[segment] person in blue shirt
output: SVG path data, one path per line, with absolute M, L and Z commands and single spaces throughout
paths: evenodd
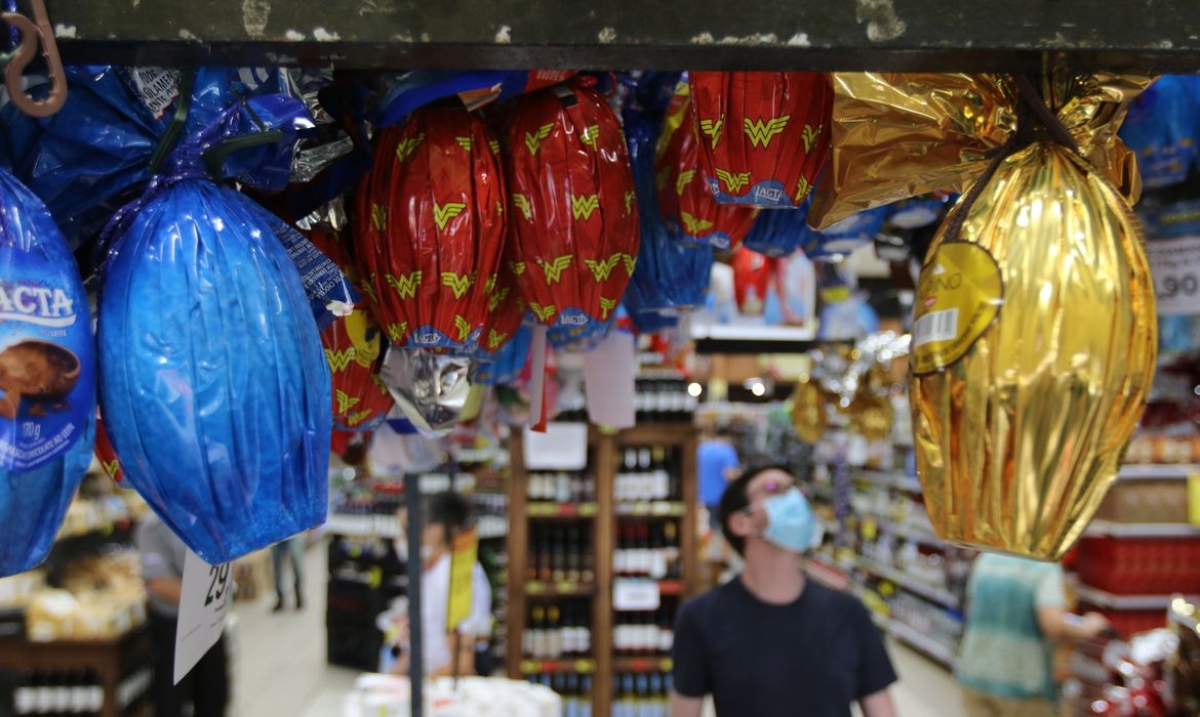
M 718 506 L 728 483 L 738 476 L 739 458 L 736 450 L 731 442 L 729 429 L 723 426 L 715 429 L 711 426 L 706 426 L 702 435 L 697 454 L 697 466 L 700 502 L 708 508 L 710 528 L 718 533 L 721 528 L 718 516 Z

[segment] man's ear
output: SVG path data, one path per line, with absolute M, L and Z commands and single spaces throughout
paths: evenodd
M 733 514 L 729 517 L 729 525 L 733 534 L 744 538 L 749 536 L 754 533 L 753 523 L 750 516 L 740 511 Z

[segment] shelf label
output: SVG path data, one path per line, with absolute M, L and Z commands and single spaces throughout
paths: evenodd
M 574 668 L 577 673 L 584 674 L 589 674 L 595 672 L 596 668 L 596 664 L 595 661 L 589 660 L 577 660 L 574 664 Z
M 614 609 L 618 611 L 653 611 L 659 609 L 661 602 L 661 597 L 658 583 L 652 580 L 618 578 L 613 581 L 613 599 Z
M 584 356 L 584 370 L 585 390 L 589 417 L 593 423 L 618 428 L 631 428 L 636 424 L 635 405 L 636 350 L 633 335 L 624 331 L 612 331 L 602 343 Z
M 597 515 L 598 511 L 598 505 L 595 503 L 585 503 L 579 505 L 577 512 L 579 516 L 586 517 L 593 517 Z
M 582 470 L 587 467 L 588 426 L 584 423 L 553 422 L 547 425 L 544 434 L 527 429 L 523 432 L 525 464 L 530 470 Z
M 1157 311 L 1160 316 L 1187 315 L 1200 314 L 1200 237 L 1187 237 L 1176 239 L 1159 239 L 1144 244 L 1156 287 Z
M 180 605 L 177 627 L 174 666 L 174 683 L 178 684 L 217 642 L 222 634 L 230 607 L 233 589 L 230 562 L 212 567 L 189 548 L 185 556 Z
M 539 581 L 531 581 L 526 583 L 526 593 L 530 595 L 539 595 L 546 592 L 547 586 L 543 583 Z
M 1188 506 L 1188 520 L 1190 525 L 1194 527 L 1200 527 L 1200 471 L 1188 473 L 1187 480 Z

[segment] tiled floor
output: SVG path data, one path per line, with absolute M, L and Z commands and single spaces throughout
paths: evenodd
M 341 717 L 343 700 L 357 675 L 354 671 L 326 666 L 324 636 L 325 582 L 324 550 L 314 547 L 308 551 L 305 580 L 308 600 L 305 610 L 272 614 L 273 595 L 254 603 L 238 603 L 235 609 L 237 622 L 233 635 L 235 669 L 234 710 L 229 717 Z M 889 647 L 901 680 L 892 691 L 900 717 L 959 717 L 959 689 L 945 670 L 901 645 L 893 643 Z

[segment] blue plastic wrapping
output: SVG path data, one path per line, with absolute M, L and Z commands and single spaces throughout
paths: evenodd
M 836 260 L 846 256 L 862 246 L 871 244 L 882 229 L 887 210 L 886 206 L 857 213 L 837 222 L 824 230 L 808 230 L 801 246 L 807 256 L 813 261 Z
M 678 311 L 704 306 L 714 260 L 714 248 L 686 243 L 672 233 L 659 208 L 654 171 L 655 149 L 662 123 L 650 119 L 628 106 L 624 114 L 624 124 L 636 191 L 642 240 L 638 252 L 638 260 L 623 301 L 630 313 L 667 310 Z
M 806 197 L 802 205 L 795 209 L 774 209 L 760 211 L 743 243 L 746 248 L 770 257 L 786 257 L 794 253 L 810 235 L 807 225 L 807 214 L 812 201 L 810 196 Z
M 214 564 L 230 560 L 324 522 L 327 505 L 327 471 L 331 430 L 331 378 L 314 317 L 294 260 L 276 237 L 277 221 L 242 193 L 214 185 L 201 168 L 203 155 L 240 132 L 239 118 L 246 108 L 235 105 L 204 131 L 181 145 L 164 164 L 167 174 L 153 179 L 143 196 L 117 213 L 105 235 L 112 237 L 104 270 L 99 314 L 101 401 L 106 428 L 129 482 L 197 555 Z
M 1200 148 L 1196 145 L 1200 137 L 1200 78 L 1190 75 L 1169 75 L 1158 78 L 1151 86 L 1132 101 L 1119 133 L 1126 145 L 1137 155 L 1143 186 L 1149 189 L 1164 187 L 1184 182 L 1200 158 Z
M 4 392 L 0 402 L 0 575 L 6 576 L 30 569 L 44 560 L 53 544 L 69 504 L 92 458 L 95 422 L 95 352 L 88 301 L 71 252 L 43 203 L 9 174 L 0 169 L 0 391 Z
M 135 198 L 151 176 L 151 158 L 179 109 L 180 71 L 155 68 L 129 68 L 105 66 L 74 66 L 66 68 L 69 97 L 61 111 L 46 119 L 28 118 L 10 103 L 0 109 L 0 164 L 10 167 L 15 175 L 46 203 L 73 249 L 97 235 L 118 208 Z M 301 130 L 289 121 L 298 103 L 281 94 L 287 86 L 283 71 L 228 68 L 204 68 L 195 71 L 187 116 L 180 128 L 184 137 L 197 135 L 217 121 L 235 102 L 241 109 L 238 135 L 254 131 L 260 126 Z M 230 155 L 222 168 L 221 175 L 260 189 L 277 190 L 286 186 L 289 176 L 294 135 L 279 143 L 258 146 Z M 35 97 L 45 92 L 45 85 L 30 90 Z

